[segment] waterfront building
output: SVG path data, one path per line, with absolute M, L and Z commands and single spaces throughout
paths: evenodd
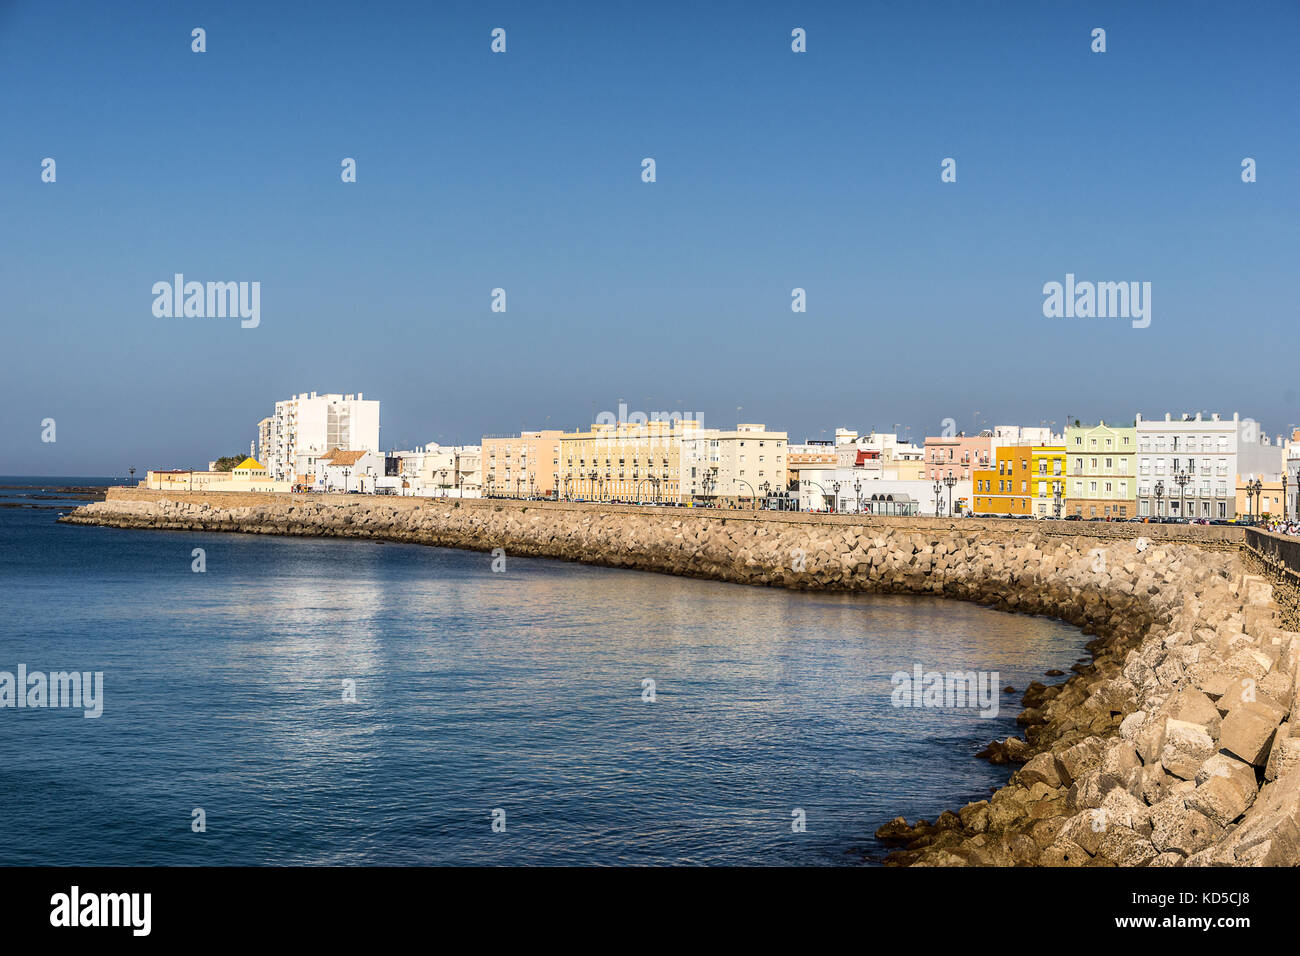
M 318 458 L 315 485 L 317 490 L 374 493 L 377 479 L 384 476 L 384 458 L 372 451 L 363 449 L 355 450 L 336 449 Z
M 890 480 L 920 480 L 925 470 L 923 448 L 907 441 L 900 440 L 896 433 L 877 433 L 873 431 L 866 436 L 854 438 L 852 442 L 837 445 L 837 463 L 842 467 L 862 468 L 876 473 L 872 477 Z M 841 430 L 837 430 L 837 440 Z
M 801 444 L 787 444 L 786 455 L 787 489 L 794 489 L 797 485 L 801 471 L 806 468 L 811 469 L 833 468 L 837 466 L 838 458 L 834 445 L 831 441 L 810 439 Z
M 1271 475 L 1249 473 L 1237 476 L 1235 495 L 1235 508 L 1238 517 L 1249 516 L 1257 519 L 1263 516 L 1278 518 L 1282 516 L 1283 500 L 1283 487 L 1280 471 Z M 1256 492 L 1253 485 L 1259 481 L 1260 489 Z
M 1092 518 L 1128 518 L 1137 514 L 1137 432 L 1135 426 L 1111 426 L 1102 421 L 1093 426 L 1079 425 L 1067 427 L 1065 435 L 1067 462 L 1066 496 L 1064 514 Z
M 144 479 L 140 486 L 150 490 L 177 491 L 209 491 L 226 490 L 231 480 L 230 471 L 217 471 L 211 468 L 204 471 L 189 469 L 152 469 L 147 471 Z
M 1056 516 L 1058 495 L 1063 500 L 1065 492 L 1065 445 L 1016 444 L 999 446 L 996 450 L 994 467 L 987 469 L 978 469 L 973 472 L 973 514 L 996 515 L 1051 517 Z
M 560 481 L 561 436 L 565 433 L 559 430 L 522 431 L 519 436 L 484 436 L 481 443 L 482 484 L 487 494 L 499 497 L 555 497 Z
M 292 482 L 278 482 L 271 478 L 266 468 L 251 455 L 228 471 L 183 469 L 149 470 L 142 486 L 151 490 L 178 491 L 233 492 L 269 492 L 286 493 L 292 490 Z
M 1236 490 L 1242 475 L 1262 475 L 1280 480 L 1284 451 L 1282 444 L 1270 442 L 1254 420 L 1233 414 L 1230 420 L 1219 415 L 1185 414 L 1175 421 L 1168 412 L 1162 420 L 1145 420 L 1139 414 L 1136 425 L 1138 448 L 1138 514 L 1142 516 L 1175 516 L 1229 520 L 1241 514 Z
M 1284 448 L 1286 487 L 1285 517 L 1293 520 L 1300 515 L 1300 428 L 1294 429 Z
M 364 400 L 362 393 L 344 394 L 309 392 L 275 403 L 275 411 L 265 431 L 268 448 L 263 454 L 270 477 L 275 480 L 296 482 L 300 476 L 313 475 L 318 458 L 334 450 L 379 452 L 380 404 L 377 400 Z
M 993 431 L 985 430 L 976 436 L 966 436 L 962 431 L 951 437 L 936 436 L 925 438 L 923 453 L 923 468 L 919 477 L 931 481 L 951 476 L 960 479 L 971 480 L 976 469 L 990 469 L 993 461 Z
M 936 495 L 935 482 L 922 479 L 902 479 L 870 478 L 861 468 L 804 469 L 797 489 L 800 510 L 854 514 L 935 516 L 949 513 L 950 504 L 955 511 L 963 500 L 969 501 L 972 494 L 972 482 L 968 479 L 957 479 L 951 489 L 941 483 Z
M 274 419 L 269 417 L 259 420 L 258 427 L 257 458 L 264 462 L 268 461 L 272 446 L 272 438 Z
M 683 499 L 694 503 L 733 506 L 751 503 L 755 497 L 763 498 L 786 491 L 787 482 L 786 465 L 787 432 L 768 431 L 763 424 L 746 423 L 737 425 L 735 430 L 699 429 L 681 439 L 680 485 Z M 655 500 L 646 490 L 653 491 L 656 482 L 653 478 L 637 496 L 637 500 Z
M 478 445 L 441 446 L 436 444 L 428 444 L 421 456 L 415 473 L 417 494 L 425 496 L 448 497 L 480 497 L 483 489 L 482 468 L 482 447 Z
M 642 500 L 677 503 L 682 502 L 681 475 L 681 448 L 683 438 L 696 436 L 701 427 L 697 419 L 639 422 L 598 422 L 588 431 L 564 433 L 560 436 L 560 497 L 567 499 L 632 502 Z

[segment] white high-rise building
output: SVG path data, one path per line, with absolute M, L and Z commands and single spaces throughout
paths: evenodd
M 268 441 L 263 462 L 271 478 L 278 481 L 297 481 L 299 475 L 309 474 L 320 457 L 333 450 L 379 452 L 379 427 L 380 401 L 363 399 L 362 393 L 344 394 L 310 392 L 296 395 L 290 399 L 277 402 L 268 428 L 264 430 Z

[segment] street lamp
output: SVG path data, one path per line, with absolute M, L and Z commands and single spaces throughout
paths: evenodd
M 944 485 L 948 488 L 948 516 L 952 518 L 953 512 L 953 505 L 952 500 L 953 488 L 957 482 L 957 478 L 949 473 L 943 480 Z
M 1289 513 L 1287 493 L 1288 475 L 1284 468 L 1281 477 L 1282 494 L 1281 498 L 1283 506 L 1283 512 L 1282 519 L 1284 522 L 1288 520 Z
M 843 483 L 840 481 L 833 481 L 831 485 L 834 493 L 832 499 L 832 513 L 838 513 L 838 495 Z
M 857 507 L 856 509 L 858 514 L 862 514 L 861 482 L 861 478 L 855 480 L 854 487 L 856 493 Z
M 1176 468 L 1173 477 L 1173 481 L 1179 486 L 1180 492 L 1180 517 L 1186 518 L 1185 487 L 1190 479 L 1190 473 Z
M 1164 485 L 1163 480 L 1157 480 L 1154 490 L 1157 506 L 1156 512 L 1157 516 L 1163 516 L 1162 505 L 1162 499 L 1164 495 Z
M 942 483 L 936 472 L 933 489 L 935 498 L 936 512 L 936 517 L 942 517 L 942 501 L 941 497 L 942 491 Z
M 1248 497 L 1248 509 L 1251 509 L 1251 501 L 1252 497 L 1257 501 L 1251 514 L 1252 519 L 1257 519 L 1260 515 L 1260 505 L 1258 501 L 1260 495 L 1262 491 L 1262 483 L 1257 477 L 1254 482 L 1247 480 L 1245 485 Z
M 1060 520 L 1062 508 L 1062 501 L 1061 486 L 1060 482 L 1053 482 L 1054 516 L 1055 520 Z

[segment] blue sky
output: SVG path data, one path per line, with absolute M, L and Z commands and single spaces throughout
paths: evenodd
M 1300 421 L 1300 391 L 1283 350 L 1295 355 L 1300 158 L 1296 102 L 1300 4 L 1167 3 L 408 3 L 92 3 L 0 1 L 0 282 L 4 292 L 0 474 L 117 474 L 129 467 L 193 466 L 246 447 L 275 400 L 302 390 L 363 392 L 382 401 L 384 446 L 467 440 L 528 427 L 575 427 L 616 406 L 697 412 L 709 426 L 760 420 L 803 439 L 843 425 L 937 433 L 941 420 L 1033 423 L 1202 410 L 1251 415 L 1273 432 Z M 193 280 L 261 282 L 261 326 L 242 330 L 237 320 L 155 318 L 151 285 L 178 272 Z M 1152 282 L 1152 322 L 1044 318 L 1042 286 L 1071 272 L 1083 280 Z M 341 158 L 357 159 L 358 183 L 340 182 Z M 492 28 L 507 29 L 507 54 L 489 52 Z M 958 160 L 958 182 L 940 183 L 942 158 Z M 792 28 L 807 29 L 808 53 L 790 52 Z M 808 312 L 791 313 L 791 288 L 807 289 Z M 1107 29 L 1107 53 L 1090 52 L 1092 28 Z M 190 52 L 193 27 L 207 29 L 207 53 Z M 507 289 L 508 312 L 489 311 L 494 287 Z M 1258 183 L 1241 183 L 1240 162 L 1257 160 Z M 57 183 L 41 183 L 42 158 L 57 160 Z M 640 181 L 645 156 L 657 160 L 657 183 Z M 57 420 L 57 442 L 40 442 L 44 418 Z

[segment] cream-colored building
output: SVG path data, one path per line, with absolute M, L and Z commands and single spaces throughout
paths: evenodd
M 681 479 L 682 439 L 696 436 L 700 430 L 699 420 L 595 423 L 589 431 L 564 433 L 560 436 L 559 490 L 561 498 L 599 501 L 653 501 L 677 503 L 682 500 Z
M 152 470 L 147 473 L 144 487 L 153 490 L 227 492 L 291 492 L 292 482 L 271 480 L 266 468 L 254 458 L 247 457 L 230 471 L 162 470 Z
M 229 471 L 171 469 L 173 470 L 148 470 L 142 486 L 150 490 L 177 491 L 208 491 L 231 490 L 223 487 L 230 484 L 231 475 Z
M 786 491 L 787 476 L 786 465 L 787 433 L 768 431 L 763 424 L 738 424 L 734 431 L 703 429 L 681 440 L 680 486 L 683 501 L 726 505 L 752 504 L 756 500 Z
M 560 480 L 561 437 L 564 433 L 558 430 L 523 431 L 519 436 L 484 436 L 481 447 L 481 480 L 486 495 L 498 497 L 555 497 Z
M 479 497 L 482 491 L 481 447 L 474 445 L 442 446 L 430 443 L 425 449 L 416 472 L 418 480 L 419 494 L 428 496 Z

